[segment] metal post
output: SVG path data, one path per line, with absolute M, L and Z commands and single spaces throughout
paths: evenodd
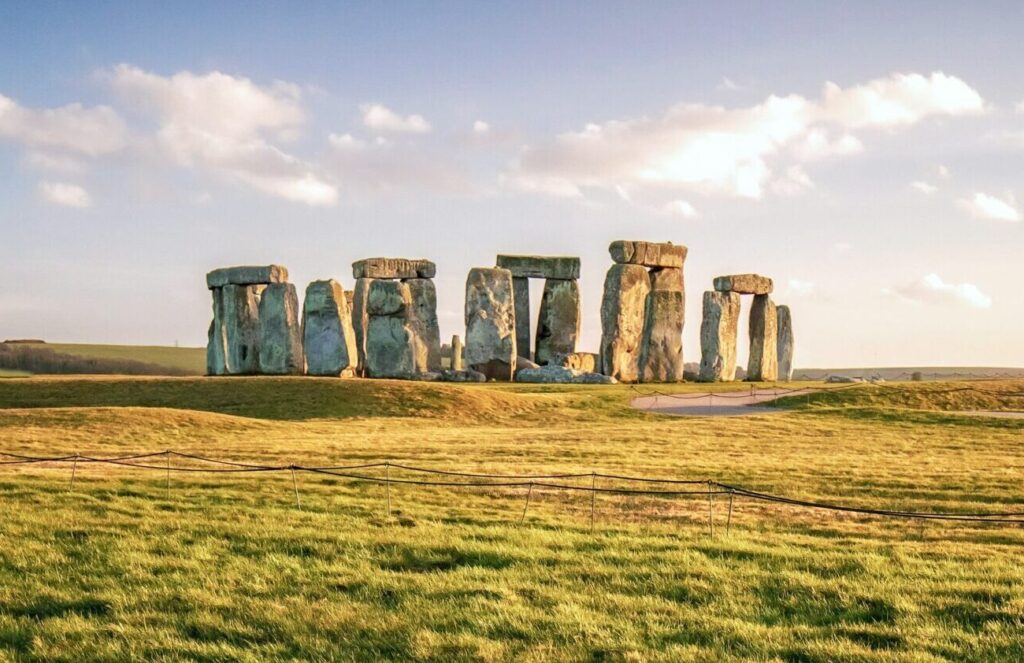
M 75 479 L 78 459 L 80 454 L 76 453 L 74 458 L 72 472 L 70 482 L 69 490 L 73 490 L 74 486 Z
M 391 506 L 390 483 L 390 464 L 388 461 L 385 465 L 386 475 L 386 505 L 387 517 L 390 518 L 391 516 Z
M 520 525 L 524 522 L 530 502 L 534 485 L 532 482 L 529 485 L 527 497 L 523 512 L 520 521 Z
M 166 466 L 166 487 L 167 499 L 171 498 L 170 497 L 170 452 L 169 450 L 165 452 Z
M 297 482 L 295 472 L 295 467 L 293 464 L 290 468 L 293 481 L 293 488 L 295 496 L 297 508 L 301 508 L 301 504 L 297 487 Z
M 709 527 L 710 535 L 713 539 L 714 535 L 713 507 L 713 495 L 712 488 L 713 484 L 710 480 L 707 482 L 708 488 L 709 519 Z
M 596 474 L 592 472 L 591 502 L 590 527 L 591 531 L 595 530 L 594 529 L 595 521 L 595 512 L 596 490 Z
M 727 521 L 727 535 L 729 534 L 731 526 L 731 520 L 733 509 L 734 495 L 734 491 L 730 488 L 729 495 L 729 503 Z

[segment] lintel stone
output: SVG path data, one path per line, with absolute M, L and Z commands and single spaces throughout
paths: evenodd
M 619 264 L 635 264 L 647 267 L 662 268 L 682 268 L 688 253 L 688 247 L 681 245 L 675 245 L 670 242 L 662 243 L 639 241 L 618 240 L 612 242 L 608 248 L 613 261 Z
M 206 277 L 208 289 L 220 288 L 228 285 L 252 285 L 286 283 L 288 279 L 288 272 L 285 267 L 278 265 L 266 265 L 264 266 L 239 266 L 216 269 L 208 273 Z
M 509 270 L 514 278 L 538 278 L 568 280 L 578 280 L 580 273 L 580 261 L 579 257 L 556 256 L 500 255 L 498 255 L 496 262 L 497 267 Z
M 765 295 L 773 293 L 773 279 L 756 274 L 738 274 L 715 277 L 714 282 L 714 290 L 721 292 L 735 292 L 739 294 L 760 295 Z
M 353 278 L 398 279 L 433 278 L 436 274 L 436 266 L 434 262 L 424 259 L 413 259 L 376 257 L 360 260 L 353 263 Z

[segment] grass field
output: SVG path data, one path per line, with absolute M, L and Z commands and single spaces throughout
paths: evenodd
M 158 346 L 60 343 L 46 343 L 43 347 L 50 348 L 56 352 L 76 356 L 101 359 L 131 360 L 190 371 L 198 375 L 204 374 L 206 370 L 206 348 Z
M 0 492 L 7 506 L 0 528 L 0 660 L 298 660 L 861 661 L 1024 660 L 1024 533 L 1019 526 L 899 521 L 736 500 L 728 534 L 724 499 L 714 503 L 715 535 L 709 535 L 707 497 L 596 496 L 592 531 L 589 493 L 537 489 L 522 525 L 526 488 L 461 488 L 376 483 L 303 473 L 291 473 L 189 474 L 78 464 L 72 489 L 70 466 L 0 466 Z M 979 382 L 985 392 L 953 391 L 958 385 L 865 386 L 792 400 L 792 410 L 746 418 L 668 418 L 630 409 L 631 388 L 424 384 L 280 378 L 43 378 L 0 380 L 0 451 L 30 454 L 114 454 L 175 450 L 255 463 L 313 465 L 392 461 L 438 468 L 507 473 L 600 472 L 721 481 L 794 497 L 860 506 L 955 512 L 1024 511 L 1024 421 L 959 417 L 955 410 L 1023 408 L 1024 381 Z M 391 468 L 391 479 L 420 478 Z

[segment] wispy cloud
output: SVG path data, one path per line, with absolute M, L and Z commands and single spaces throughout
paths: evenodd
M 403 116 L 379 103 L 368 103 L 360 106 L 363 124 L 367 127 L 376 131 L 387 132 L 420 134 L 429 133 L 432 129 L 431 125 L 422 115 L 414 114 Z
M 926 195 L 932 194 L 938 191 L 938 187 L 926 181 L 913 181 L 910 186 L 915 190 Z
M 948 284 L 937 274 L 931 273 L 914 282 L 896 287 L 890 291 L 908 300 L 923 304 L 960 304 L 981 309 L 991 308 L 993 302 L 991 297 L 981 291 L 976 285 L 970 283 Z
M 38 190 L 41 197 L 49 203 L 60 206 L 80 209 L 91 207 L 92 201 L 90 194 L 82 187 L 74 184 L 44 181 L 39 184 Z
M 958 203 L 961 208 L 976 218 L 1008 222 L 1017 222 L 1021 221 L 1021 215 L 1012 196 L 1010 196 L 1005 200 L 982 192 L 978 192 L 968 199 L 961 199 Z

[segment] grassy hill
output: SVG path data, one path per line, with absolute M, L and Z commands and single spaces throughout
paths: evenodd
M 185 473 L 180 469 L 219 469 L 184 459 L 155 457 L 150 470 L 78 462 L 73 489 L 69 463 L 0 467 L 0 490 L 7 505 L 0 532 L 0 660 L 209 660 L 628 661 L 839 661 L 1020 660 L 1024 657 L 1024 531 L 1020 526 L 892 520 L 737 499 L 731 510 L 724 496 L 647 496 L 532 489 L 526 511 L 527 487 L 465 487 L 397 483 L 425 476 L 391 467 L 389 487 L 365 479 L 300 472 Z M 226 459 L 280 465 L 328 465 L 388 461 L 441 469 L 504 473 L 599 472 L 722 481 L 794 497 L 856 506 L 951 512 L 1024 511 L 1024 423 L 916 413 L 930 403 L 943 410 L 977 406 L 970 400 L 943 401 L 936 385 L 900 385 L 897 393 L 865 385 L 817 396 L 793 410 L 744 418 L 670 418 L 630 409 L 631 387 L 465 385 L 294 378 L 37 378 L 0 381 L 0 452 L 109 455 L 174 450 Z M 1000 384 L 1007 402 L 1023 382 Z M 381 467 L 346 472 L 382 479 Z M 636 486 L 602 478 L 597 487 Z M 587 476 L 559 481 L 589 487 Z
M 0 370 L 40 374 L 201 375 L 205 373 L 205 348 L 179 348 L 152 346 L 106 345 L 17 342 L 0 342 Z
M 82 357 L 101 359 L 130 360 L 190 371 L 198 375 L 204 374 L 206 370 L 206 353 L 205 348 L 159 346 L 129 345 L 78 344 L 72 343 L 46 343 L 45 346 L 57 352 Z

